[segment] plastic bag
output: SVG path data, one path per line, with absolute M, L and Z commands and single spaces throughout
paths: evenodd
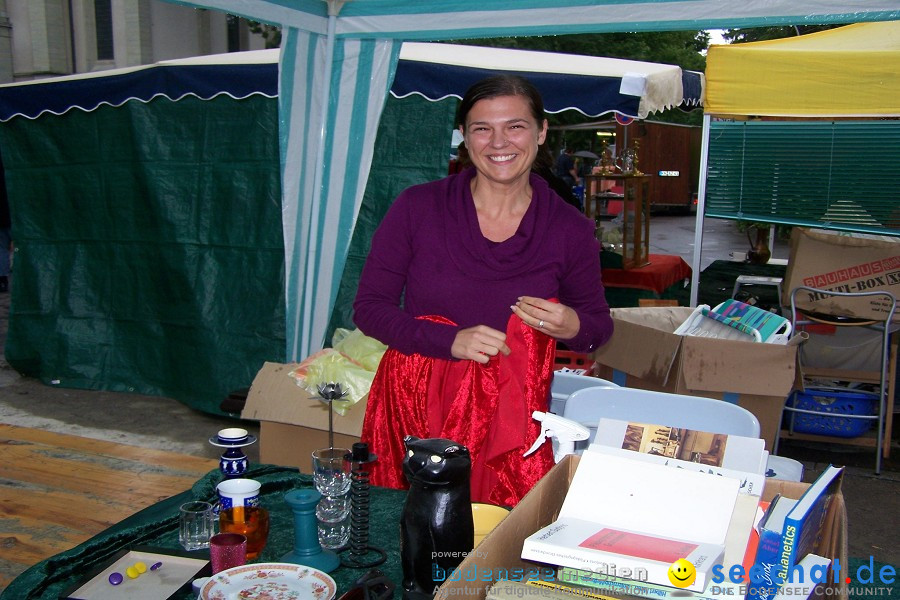
M 387 347 L 373 338 L 367 337 L 358 330 L 337 329 L 333 337 L 333 348 L 325 349 L 310 356 L 291 372 L 298 385 L 309 391 L 311 395 L 317 396 L 317 385 L 333 382 L 340 383 L 347 396 L 342 400 L 333 402 L 333 411 L 343 416 L 350 407 L 367 397 L 379 363 Z
M 376 339 L 366 336 L 359 330 L 336 329 L 332 339 L 332 347 L 352 360 L 367 370 L 375 372 L 387 347 Z

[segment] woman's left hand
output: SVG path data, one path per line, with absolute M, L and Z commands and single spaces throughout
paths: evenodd
M 559 340 L 566 340 L 575 337 L 580 329 L 580 320 L 576 312 L 571 308 L 560 303 L 549 301 L 541 298 L 524 296 L 519 298 L 516 304 L 510 307 L 514 313 L 518 316 L 527 324 Z

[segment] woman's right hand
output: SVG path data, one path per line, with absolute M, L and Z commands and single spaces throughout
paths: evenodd
M 454 358 L 472 360 L 486 365 L 492 356 L 496 356 L 499 352 L 505 355 L 510 355 L 510 348 L 505 344 L 506 337 L 505 333 L 483 325 L 463 329 L 458 332 L 451 347 L 451 353 Z

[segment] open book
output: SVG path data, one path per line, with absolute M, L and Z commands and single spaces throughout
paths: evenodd
M 662 464 L 673 468 L 693 470 L 711 476 L 736 478 L 740 483 L 739 493 L 726 537 L 723 564 L 727 566 L 742 564 L 748 572 L 756 553 L 747 554 L 748 545 L 759 539 L 753 525 L 759 520 L 758 509 L 765 482 L 768 457 L 764 440 L 745 436 L 709 432 L 684 428 L 600 418 L 597 433 L 592 444 L 595 449 L 614 448 L 630 451 L 635 459 Z M 718 587 L 739 588 L 730 579 L 726 578 Z
M 582 456 L 556 521 L 525 539 L 521 558 L 671 586 L 668 571 L 673 562 L 685 558 L 696 568 L 696 580 L 683 589 L 698 591 L 705 590 L 713 567 L 722 561 L 726 538 L 739 492 L 739 480 L 728 477 L 712 477 L 706 474 L 634 459 L 629 451 L 608 449 L 601 451 L 588 448 Z
M 591 446 L 616 448 L 630 451 L 640 455 L 633 458 L 714 475 L 734 477 L 741 479 L 741 492 L 761 496 L 764 484 L 768 458 L 764 439 L 702 431 L 678 427 L 601 418 Z

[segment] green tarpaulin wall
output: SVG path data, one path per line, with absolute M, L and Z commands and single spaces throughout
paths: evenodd
M 222 96 L 208 102 L 189 97 L 175 102 L 165 99 L 101 107 L 89 114 L 79 110 L 34 119 L 16 118 L 0 125 L 0 152 L 6 172 L 16 247 L 6 359 L 18 372 L 66 387 L 127 391 L 175 398 L 199 410 L 216 413 L 228 392 L 249 385 L 263 362 L 285 360 L 284 257 L 281 219 L 277 101 L 260 95 L 241 100 Z M 375 160 L 354 246 L 357 251 L 345 275 L 334 326 L 350 327 L 350 306 L 371 234 L 395 195 L 410 183 L 434 179 L 446 173 L 453 102 L 431 103 L 419 98 L 390 99 L 381 124 Z

